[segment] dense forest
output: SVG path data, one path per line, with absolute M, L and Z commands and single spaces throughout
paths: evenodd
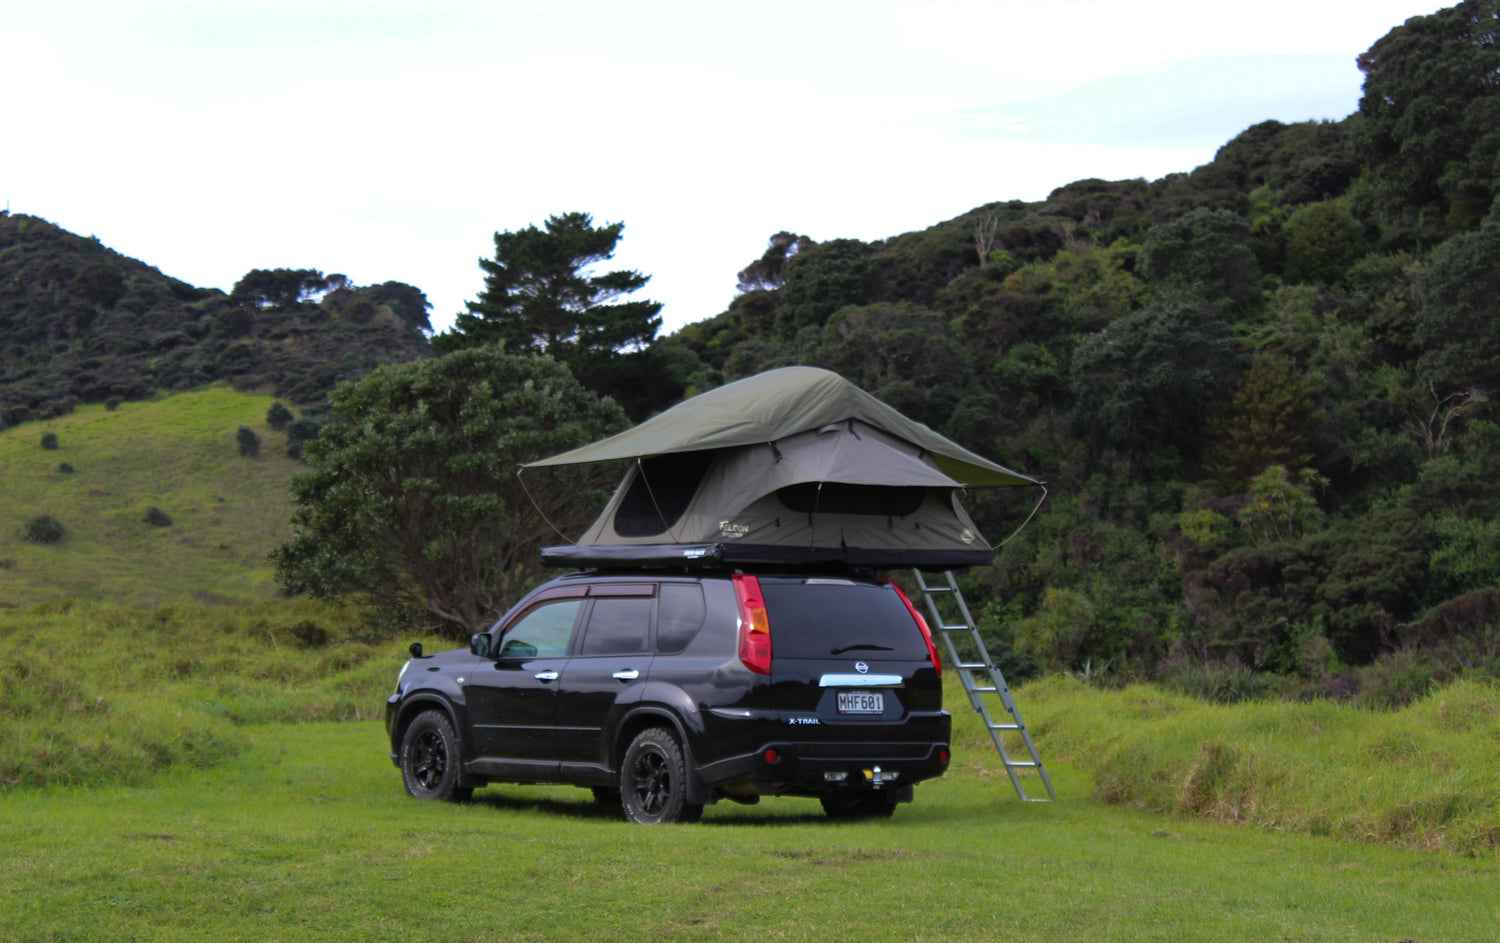
M 928 229 L 872 243 L 777 233 L 739 275 L 740 294 L 726 312 L 604 357 L 592 352 L 585 383 L 620 400 L 637 420 L 679 398 L 770 367 L 798 363 L 828 367 L 965 446 L 1046 481 L 1049 495 L 1029 524 L 1002 546 L 996 567 L 965 576 L 987 632 L 1023 672 L 1029 667 L 1148 674 L 1209 663 L 1280 675 L 1333 695 L 1361 682 L 1346 670 L 1397 651 L 1413 671 L 1500 670 L 1500 426 L 1489 398 L 1500 376 L 1500 0 L 1472 0 L 1394 28 L 1358 59 L 1366 80 L 1358 111 L 1340 122 L 1257 123 L 1223 146 L 1209 165 L 1156 180 L 1078 180 L 1039 202 L 994 202 Z M 30 217 L 0 217 L 0 424 L 67 408 L 69 401 L 142 396 L 225 378 L 306 404 L 377 364 L 429 356 L 425 297 L 397 282 L 363 289 L 318 272 L 252 271 L 230 295 L 193 288 Z M 970 493 L 964 501 L 993 542 L 1008 538 L 1034 508 L 1035 488 Z
M 656 348 L 669 373 L 691 389 L 792 362 L 827 366 L 961 443 L 1046 480 L 1051 494 L 1033 522 L 1003 548 L 995 569 L 969 575 L 991 629 L 1053 670 L 1100 666 L 1150 673 L 1181 662 L 1235 664 L 1334 688 L 1355 683 L 1343 670 L 1399 649 L 1409 661 L 1496 668 L 1500 646 L 1500 431 L 1489 395 L 1500 379 L 1500 3 L 1475 0 L 1397 26 L 1358 59 L 1366 80 L 1358 112 L 1340 122 L 1258 123 L 1227 143 L 1207 166 L 1158 180 L 1078 180 L 1037 203 L 991 203 L 930 229 L 871 244 L 780 233 L 740 276 L 742 293 L 726 313 L 684 329 Z M 993 540 L 1006 539 L 1028 512 L 1035 495 L 979 492 L 965 499 Z

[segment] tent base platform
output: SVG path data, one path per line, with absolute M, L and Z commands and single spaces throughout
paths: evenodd
M 988 547 L 967 550 L 928 548 L 901 548 L 881 549 L 797 547 L 778 545 L 715 542 L 688 544 L 677 543 L 555 546 L 542 549 L 542 562 L 548 566 L 572 568 L 626 569 L 653 568 L 692 569 L 743 566 L 783 566 L 874 569 L 911 568 L 942 570 L 992 565 L 995 552 Z

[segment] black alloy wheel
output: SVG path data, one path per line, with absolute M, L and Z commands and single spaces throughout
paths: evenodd
M 624 813 L 630 821 L 640 824 L 653 824 L 694 821 L 701 816 L 703 806 L 687 803 L 687 770 L 683 751 L 672 731 L 661 728 L 650 728 L 637 735 L 626 752 L 621 769 L 621 797 Z
M 400 755 L 404 786 L 412 797 L 425 800 L 464 801 L 472 795 L 472 788 L 460 788 L 458 784 L 461 776 L 461 753 L 457 737 L 451 724 L 445 715 L 436 711 L 427 711 L 414 718 L 403 735 Z

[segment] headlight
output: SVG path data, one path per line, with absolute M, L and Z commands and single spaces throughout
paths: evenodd
M 402 684 L 404 677 L 408 670 L 411 664 L 411 660 L 407 660 L 398 673 L 395 686 L 395 694 L 402 694 Z

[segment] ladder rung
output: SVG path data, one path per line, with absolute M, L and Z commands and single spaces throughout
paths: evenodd
M 989 727 L 992 730 L 1019 730 L 1023 729 L 1023 725 L 1019 724 L 990 724 Z
M 1031 761 L 1006 761 L 1004 765 L 1011 768 L 1031 768 L 1040 767 L 1039 763 Z

